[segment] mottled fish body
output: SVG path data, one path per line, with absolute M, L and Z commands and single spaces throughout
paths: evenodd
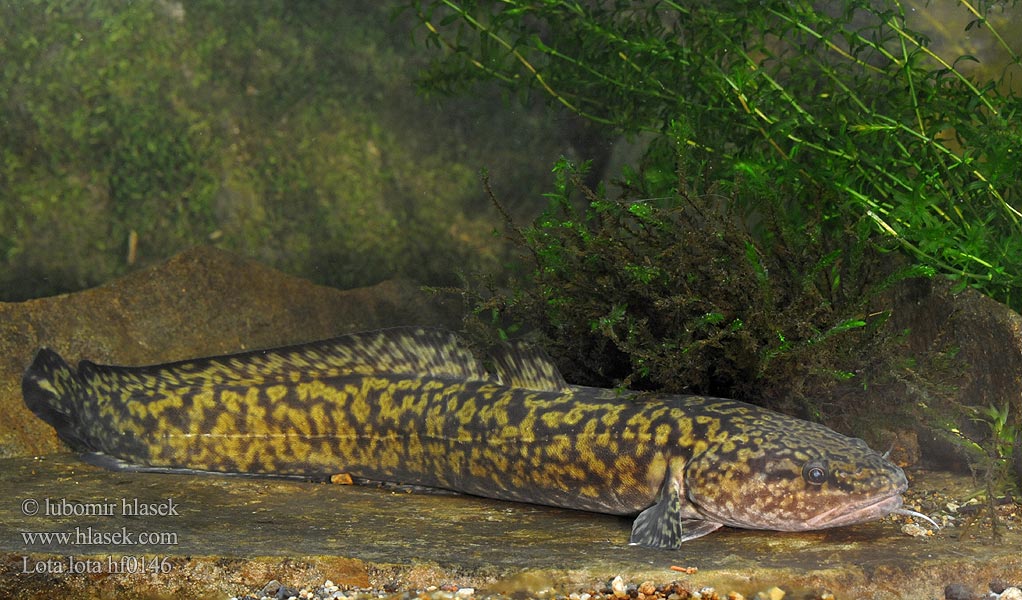
M 481 496 L 614 514 L 639 514 L 632 531 L 632 542 L 671 549 L 722 526 L 796 531 L 858 523 L 899 511 L 906 480 L 902 471 L 857 439 L 848 438 L 822 426 L 732 400 L 706 397 L 625 393 L 567 385 L 546 356 L 523 346 L 505 346 L 491 356 L 496 373 L 488 373 L 457 336 L 442 330 L 401 328 L 356 334 L 298 346 L 144 367 L 103 366 L 84 361 L 74 370 L 52 351 L 41 349 L 22 380 L 25 403 L 75 449 L 117 459 L 119 464 L 145 470 L 173 469 L 271 475 L 324 476 L 343 472 L 359 478 L 448 489 Z

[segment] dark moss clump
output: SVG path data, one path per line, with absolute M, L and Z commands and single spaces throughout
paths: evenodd
M 893 355 L 885 349 L 891 337 L 882 331 L 888 313 L 873 306 L 878 293 L 899 278 L 920 274 L 918 269 L 893 270 L 866 228 L 833 233 L 813 207 L 795 211 L 790 206 L 773 214 L 799 215 L 798 223 L 780 221 L 772 215 L 739 215 L 735 199 L 711 193 L 695 194 L 680 184 L 673 194 L 654 198 L 641 197 L 648 176 L 640 172 L 622 183 L 626 192 L 616 201 L 581 185 L 578 169 L 562 160 L 549 208 L 531 227 L 511 230 L 532 270 L 507 290 L 479 298 L 476 314 L 503 328 L 503 335 L 520 327 L 540 337 L 571 382 L 724 396 L 750 400 L 819 419 L 819 391 L 843 381 L 866 378 Z

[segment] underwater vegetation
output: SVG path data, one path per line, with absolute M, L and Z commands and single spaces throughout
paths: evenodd
M 973 75 L 967 68 L 975 56 L 936 54 L 927 36 L 912 28 L 906 4 L 845 1 L 817 10 L 810 2 L 677 2 L 657 0 L 584 4 L 568 0 L 485 2 L 437 0 L 411 3 L 425 29 L 428 43 L 444 51 L 426 80 L 435 90 L 458 91 L 481 79 L 501 81 L 517 93 L 545 96 L 548 101 L 622 134 L 651 133 L 657 141 L 675 140 L 687 162 L 700 165 L 714 183 L 746 181 L 736 201 L 764 212 L 775 207 L 757 205 L 761 188 L 781 189 L 790 200 L 781 216 L 798 222 L 807 199 L 824 196 L 824 218 L 846 224 L 864 220 L 916 260 L 1018 309 L 1022 304 L 1022 231 L 1019 96 L 1010 86 L 1012 75 L 1019 75 L 1020 52 L 990 20 L 986 11 L 1005 10 L 1004 3 L 956 3 L 975 16 L 961 34 L 989 38 L 1009 60 L 1001 72 Z M 671 156 L 655 165 L 662 178 L 661 195 L 671 190 L 675 169 Z
M 898 280 L 928 272 L 916 264 L 891 270 L 865 231 L 825 237 L 820 220 L 806 220 L 807 230 L 782 229 L 779 222 L 763 224 L 775 237 L 766 248 L 719 195 L 679 192 L 673 197 L 613 202 L 583 185 L 575 166 L 563 161 L 556 168 L 557 178 L 549 209 L 530 227 L 508 225 L 523 250 L 523 261 L 535 267 L 504 294 L 489 289 L 477 297 L 477 315 L 506 329 L 536 327 L 569 371 L 571 379 L 597 385 L 616 385 L 753 399 L 819 419 L 820 404 L 792 385 L 819 389 L 873 372 L 872 366 L 894 358 L 884 353 L 887 338 L 881 331 L 888 313 L 870 307 L 880 293 Z M 584 195 L 590 204 L 584 210 L 576 209 L 575 195 Z
M 487 2 L 431 0 L 408 2 L 437 58 L 423 80 L 431 90 L 459 94 L 480 81 L 498 81 L 523 99 L 544 98 L 551 106 L 646 145 L 643 158 L 605 186 L 584 185 L 585 164 L 559 161 L 547 211 L 531 225 L 507 224 L 526 264 L 510 287 L 469 285 L 482 335 L 504 336 L 522 330 L 543 338 L 570 379 L 588 383 L 687 391 L 755 400 L 816 419 L 877 424 L 915 420 L 913 400 L 923 400 L 943 384 L 921 370 L 938 364 L 942 357 L 917 365 L 897 351 L 901 334 L 883 326 L 892 309 L 882 293 L 901 278 L 939 275 L 1022 309 L 1022 124 L 1018 91 L 1010 86 L 1020 71 L 1019 50 L 992 16 L 1012 9 L 1014 3 L 952 3 L 971 16 L 966 35 L 986 40 L 1006 58 L 994 72 L 970 69 L 978 58 L 932 42 L 913 24 L 917 6 L 849 0 L 819 8 L 808 2 L 575 2 L 570 0 Z M 896 408 L 877 400 L 860 407 L 821 399 L 844 385 L 875 389 L 893 379 L 908 389 Z M 1018 443 L 1001 441 L 992 453 L 1001 481 L 1019 481 L 1002 467 L 1017 461 Z M 1004 411 L 1001 432 L 1022 422 L 1022 405 L 1016 397 Z M 996 425 L 1000 416 L 978 415 Z

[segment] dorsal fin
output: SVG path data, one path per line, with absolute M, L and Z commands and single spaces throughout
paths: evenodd
M 501 383 L 508 386 L 543 391 L 567 391 L 569 387 L 557 368 L 545 352 L 539 348 L 519 341 L 499 345 L 490 353 Z
M 474 357 L 463 340 L 452 332 L 439 329 L 403 327 L 351 334 L 321 341 L 291 346 L 142 367 L 124 367 L 99 365 L 86 361 L 79 363 L 79 372 L 84 379 L 115 385 L 149 388 L 227 383 L 250 384 L 297 381 L 352 374 L 395 374 L 429 376 L 474 381 L 490 381 L 494 380 Z

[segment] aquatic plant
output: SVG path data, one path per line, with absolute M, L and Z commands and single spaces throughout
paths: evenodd
M 796 230 L 770 218 L 753 228 L 721 194 L 693 192 L 700 187 L 683 176 L 666 195 L 651 195 L 660 177 L 639 168 L 618 183 L 628 191 L 621 197 L 609 200 L 603 190 L 591 190 L 582 183 L 583 167 L 562 159 L 555 168 L 556 184 L 548 195 L 549 207 L 533 224 L 521 228 L 505 213 L 509 233 L 521 252 L 520 270 L 510 287 L 467 285 L 476 316 L 469 329 L 484 337 L 487 329 L 509 334 L 540 335 L 570 381 L 587 384 L 720 395 L 755 401 L 819 420 L 847 409 L 820 392 L 853 379 L 863 387 L 892 360 L 890 333 L 883 328 L 889 312 L 872 307 L 878 295 L 899 279 L 924 274 L 927 268 L 909 264 L 892 268 L 864 225 L 838 236 L 824 234 L 827 227 L 819 212 L 806 215 L 805 228 Z M 771 200 L 783 204 L 784 193 L 774 193 Z M 768 243 L 752 229 L 769 232 Z
M 980 426 L 979 430 L 964 431 L 957 423 L 959 419 L 943 417 L 943 419 L 931 415 L 933 423 L 943 423 L 939 429 L 946 438 L 961 449 L 979 486 L 973 497 L 981 497 L 995 538 L 999 533 L 1000 524 L 997 509 L 998 504 L 1005 502 L 1022 502 L 1022 428 L 1013 423 L 1011 405 L 1006 402 L 1001 406 L 989 405 L 985 407 L 964 406 L 960 408 L 970 421 Z
M 459 91 L 482 79 L 499 81 L 523 96 L 539 95 L 557 106 L 620 133 L 650 132 L 662 141 L 682 126 L 687 153 L 713 171 L 719 183 L 745 178 L 759 188 L 778 186 L 787 190 L 790 202 L 780 208 L 755 193 L 732 198 L 761 213 L 779 209 L 795 227 L 806 218 L 800 208 L 817 196 L 825 200 L 820 217 L 855 229 L 864 220 L 915 260 L 1015 307 L 1022 308 L 1022 180 L 1020 98 L 1008 88 L 1008 74 L 1020 64 L 1019 52 L 987 16 L 1000 3 L 959 1 L 974 17 L 966 28 L 972 37 L 984 37 L 1007 57 L 1009 65 L 1000 73 L 980 74 L 967 68 L 976 58 L 967 53 L 944 55 L 912 23 L 905 4 L 849 0 L 820 7 L 809 2 L 764 2 L 743 0 L 685 3 L 663 0 L 580 3 L 573 0 L 509 0 L 495 4 L 470 0 L 420 0 L 408 3 L 422 22 L 428 44 L 444 52 L 425 79 L 430 90 Z M 672 164 L 659 165 L 671 179 Z
M 478 332 L 538 331 L 570 379 L 580 382 L 720 394 L 764 403 L 812 418 L 856 423 L 859 431 L 876 430 L 880 415 L 911 419 L 912 401 L 896 406 L 867 399 L 862 407 L 842 402 L 838 386 L 882 389 L 893 381 L 900 397 L 922 401 L 939 385 L 897 354 L 898 333 L 883 327 L 889 306 L 878 294 L 901 277 L 938 273 L 1022 308 L 1022 173 L 1019 98 L 1006 84 L 1020 56 L 988 16 L 993 4 L 958 3 L 973 15 L 969 35 L 987 38 L 1008 57 L 1003 71 L 977 72 L 967 49 L 939 49 L 910 23 L 911 11 L 900 2 L 879 4 L 851 0 L 819 9 L 807 2 L 624 2 L 419 0 L 409 2 L 438 58 L 422 82 L 431 92 L 460 93 L 481 81 L 499 81 L 525 101 L 541 98 L 562 112 L 581 116 L 610 136 L 623 135 L 648 146 L 640 164 L 626 169 L 613 184 L 588 190 L 580 181 L 581 166 L 559 163 L 548 210 L 529 227 L 508 226 L 528 265 L 510 287 L 471 292 L 481 321 L 469 325 Z M 992 481 L 1003 481 L 1006 471 L 995 468 Z

